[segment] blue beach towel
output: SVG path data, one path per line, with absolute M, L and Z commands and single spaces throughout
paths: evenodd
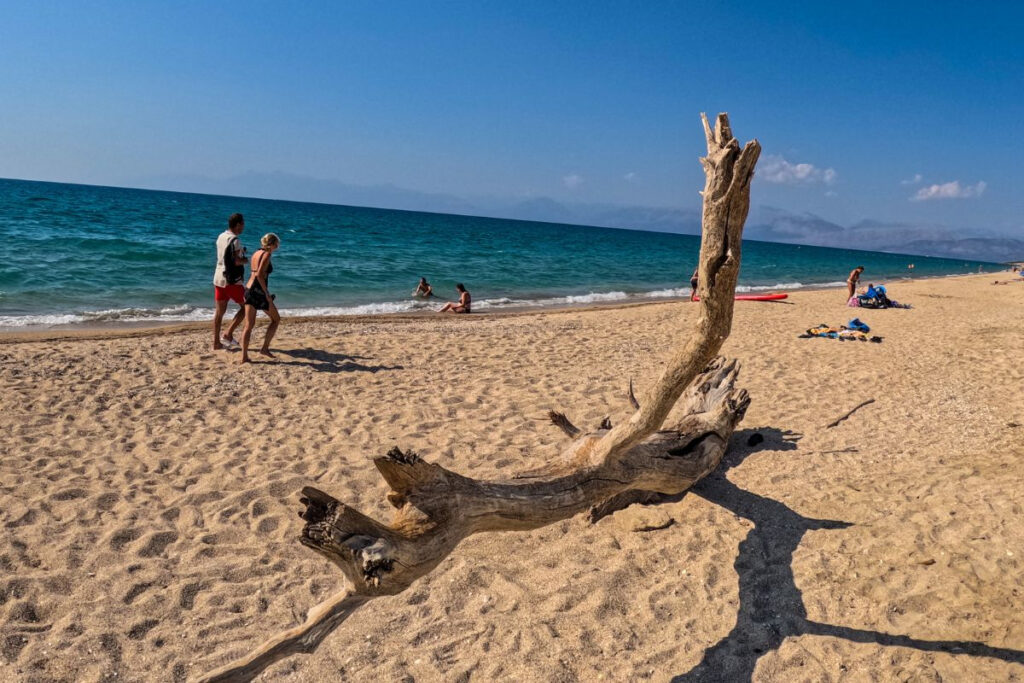
M 858 318 L 854 318 L 847 322 L 846 328 L 866 333 L 870 331 L 870 327 Z

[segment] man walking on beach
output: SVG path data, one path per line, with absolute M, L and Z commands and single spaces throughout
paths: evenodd
M 238 238 L 244 229 L 244 216 L 239 213 L 233 213 L 228 220 L 228 228 L 218 236 L 216 245 L 217 253 L 217 263 L 213 279 L 215 290 L 215 315 L 213 325 L 213 350 L 225 348 L 238 348 L 238 343 L 233 340 L 234 332 L 244 319 L 245 310 L 244 301 L 245 290 L 242 283 L 244 279 L 245 250 Z M 239 307 L 224 336 L 220 334 L 222 323 L 229 301 L 234 301 Z

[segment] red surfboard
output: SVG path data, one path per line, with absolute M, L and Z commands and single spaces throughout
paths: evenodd
M 738 301 L 773 301 L 782 300 L 788 298 L 788 294 L 782 293 L 774 293 L 770 294 L 763 294 L 759 295 L 745 294 L 737 295 L 733 298 Z M 699 301 L 700 297 L 695 297 L 693 301 Z

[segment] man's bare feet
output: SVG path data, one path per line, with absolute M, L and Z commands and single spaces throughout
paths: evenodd
M 259 351 L 260 355 L 270 358 L 276 358 L 269 350 L 265 349 L 262 349 Z
M 251 363 L 250 359 L 247 355 L 243 355 L 239 362 L 241 364 Z
M 219 343 L 214 343 L 212 347 L 212 350 L 216 351 L 217 350 L 221 350 L 225 347 Z

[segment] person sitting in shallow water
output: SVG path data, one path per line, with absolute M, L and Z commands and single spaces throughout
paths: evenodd
M 433 296 L 431 285 L 427 282 L 425 278 L 421 277 L 418 285 L 411 295 L 416 296 L 420 296 L 424 298 L 428 298 Z
M 450 302 L 437 312 L 442 313 L 447 313 L 447 312 L 459 314 L 464 313 L 466 314 L 471 313 L 471 296 L 462 283 L 457 283 L 456 288 L 460 295 L 458 302 Z

